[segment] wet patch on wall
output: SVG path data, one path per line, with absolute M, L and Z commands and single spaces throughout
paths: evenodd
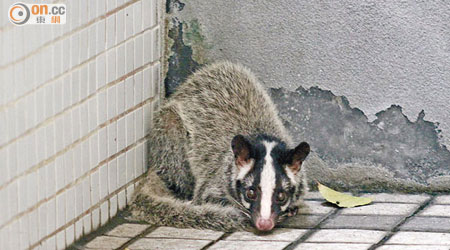
M 370 122 L 361 110 L 351 107 L 345 97 L 335 96 L 332 92 L 315 87 L 305 89 L 300 87 L 295 91 L 290 91 L 283 89 L 271 89 L 270 93 L 286 126 L 290 131 L 296 142 L 305 141 L 310 143 L 314 152 L 306 168 L 310 181 L 317 180 L 332 187 L 355 191 L 388 191 L 419 192 L 450 191 L 450 151 L 443 145 L 439 143 L 439 131 L 437 125 L 424 119 L 426 115 L 423 111 L 419 114 L 416 121 L 411 121 L 403 114 L 400 106 L 393 105 L 389 108 L 376 114 L 377 120 Z
M 185 4 L 178 0 L 166 0 L 166 13 L 170 14 L 175 12 L 176 11 L 182 11 L 185 5 Z
M 172 44 L 170 50 L 170 55 L 168 59 L 168 69 L 166 77 L 164 82 L 165 90 L 165 96 L 168 97 L 175 91 L 176 87 L 180 85 L 188 76 L 198 68 L 199 64 L 192 59 L 193 52 L 191 47 L 186 45 L 183 40 L 183 23 L 174 18 L 172 21 L 172 28 L 168 32 L 168 37 L 172 40 Z
M 211 49 L 211 45 L 207 44 L 205 36 L 203 34 L 200 23 L 196 18 L 191 21 L 184 23 L 184 27 L 183 40 L 185 45 L 192 48 L 192 59 L 198 64 L 202 65 L 207 63 L 206 56 L 207 50 Z
M 200 23 L 195 19 L 185 22 L 179 20 L 174 14 L 183 10 L 185 6 L 185 4 L 178 0 L 168 0 L 166 3 L 166 11 L 169 15 L 167 23 L 169 27 L 166 40 L 168 48 L 167 73 L 164 84 L 165 84 L 165 96 L 168 97 L 172 94 L 181 83 L 201 65 L 207 63 L 205 59 L 206 50 L 211 47 L 207 45 L 205 37 L 202 32 Z

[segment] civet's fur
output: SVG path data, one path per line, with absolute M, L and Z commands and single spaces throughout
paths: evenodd
M 229 231 L 249 227 L 253 218 L 253 225 L 259 212 L 252 213 L 263 205 L 252 202 L 252 210 L 248 202 L 242 201 L 244 196 L 240 191 L 239 186 L 250 184 L 255 178 L 247 179 L 251 172 L 255 172 L 254 176 L 261 176 L 265 157 L 258 162 L 257 155 L 264 156 L 267 143 L 273 143 L 276 147 L 271 154 L 290 159 L 281 162 L 283 168 L 295 161 L 300 164 L 309 152 L 309 147 L 305 142 L 293 150 L 287 150 L 287 146 L 291 146 L 292 142 L 277 114 L 276 108 L 263 88 L 251 72 L 239 65 L 226 62 L 209 65 L 196 72 L 183 83 L 155 117 L 149 144 L 149 170 L 146 178 L 136 192 L 135 201 L 131 208 L 134 217 L 154 224 L 184 227 L 210 228 Z M 274 164 L 272 176 L 286 179 L 289 171 L 291 180 L 282 182 L 293 185 L 288 208 L 280 212 L 278 219 L 287 215 L 290 210 L 294 211 L 303 190 L 303 171 L 282 170 L 280 166 Z M 244 169 L 245 164 L 254 164 L 253 168 Z M 299 148 L 305 151 L 298 156 Z M 282 185 L 281 181 L 277 180 L 276 186 Z

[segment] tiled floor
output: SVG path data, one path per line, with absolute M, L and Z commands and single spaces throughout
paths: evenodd
M 81 241 L 72 245 L 73 249 L 196 249 L 255 249 L 259 250 L 272 249 L 345 250 L 373 249 L 388 250 L 431 250 L 450 249 L 450 196 L 378 194 L 370 195 L 376 199 L 372 205 L 355 208 L 338 209 L 324 202 L 320 195 L 316 193 L 309 193 L 304 200 L 307 207 L 301 210 L 299 215 L 286 221 L 270 234 L 262 236 L 247 232 L 224 233 L 209 230 L 181 229 L 166 227 L 153 227 L 149 225 L 128 223 L 123 221 L 99 233 L 92 239 Z

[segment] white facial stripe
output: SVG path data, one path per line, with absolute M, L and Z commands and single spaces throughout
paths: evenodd
M 240 167 L 239 168 L 238 173 L 236 179 L 238 180 L 242 180 L 246 175 L 252 168 L 254 163 L 254 161 L 252 158 L 249 163 Z
M 295 186 L 297 186 L 298 183 L 296 177 L 295 179 L 295 175 L 290 168 L 286 166 L 285 168 L 286 172 L 286 173 L 288 177 L 291 181 L 291 183 Z
M 263 142 L 266 149 L 265 164 L 261 173 L 261 180 L 260 184 L 261 188 L 261 210 L 260 212 L 262 219 L 269 219 L 271 214 L 272 200 L 273 193 L 276 186 L 276 176 L 272 158 L 270 153 L 276 144 L 275 142 Z

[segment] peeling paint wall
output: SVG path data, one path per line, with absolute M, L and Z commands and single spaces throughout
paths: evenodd
M 170 47 L 169 72 L 166 78 L 166 95 L 169 95 L 198 65 L 217 60 L 229 60 L 242 63 L 252 69 L 263 83 L 269 88 L 285 122 L 297 140 L 306 140 L 311 143 L 316 158 L 311 159 L 310 176 L 330 185 L 356 190 L 450 191 L 450 153 L 447 148 L 450 142 L 450 2 L 440 1 L 378 1 L 374 0 L 358 1 L 353 0 L 341 1 L 229 1 L 169 0 L 166 5 L 168 14 Z M 171 37 L 170 32 L 178 34 Z
M 165 79 L 165 93 L 166 97 L 173 93 L 177 86 L 181 83 L 197 68 L 199 64 L 192 59 L 193 53 L 191 47 L 185 45 L 183 38 L 183 30 L 184 24 L 175 19 L 174 18 L 171 23 L 172 28 L 168 32 L 168 38 L 171 39 L 171 45 L 169 49 L 170 54 L 168 60 L 168 68 L 167 75 Z
M 318 159 L 313 159 L 309 164 L 308 170 L 310 178 L 335 187 L 349 187 L 353 190 L 368 191 L 382 191 L 386 189 L 409 192 L 430 191 L 448 191 L 448 184 L 441 186 L 442 180 L 448 180 L 450 176 L 450 169 L 444 166 L 450 166 L 450 151 L 438 142 L 439 133 L 436 129 L 436 124 L 424 120 L 423 111 L 415 121 L 411 121 L 403 114 L 400 106 L 393 105 L 386 110 L 376 114 L 377 119 L 370 123 L 361 110 L 351 107 L 345 97 L 335 96 L 332 92 L 322 90 L 317 87 L 306 89 L 300 87 L 294 91 L 283 89 L 271 89 L 270 93 L 278 107 L 281 116 L 287 128 L 291 131 L 295 141 L 306 140 L 313 146 L 314 153 L 323 163 L 317 163 Z

